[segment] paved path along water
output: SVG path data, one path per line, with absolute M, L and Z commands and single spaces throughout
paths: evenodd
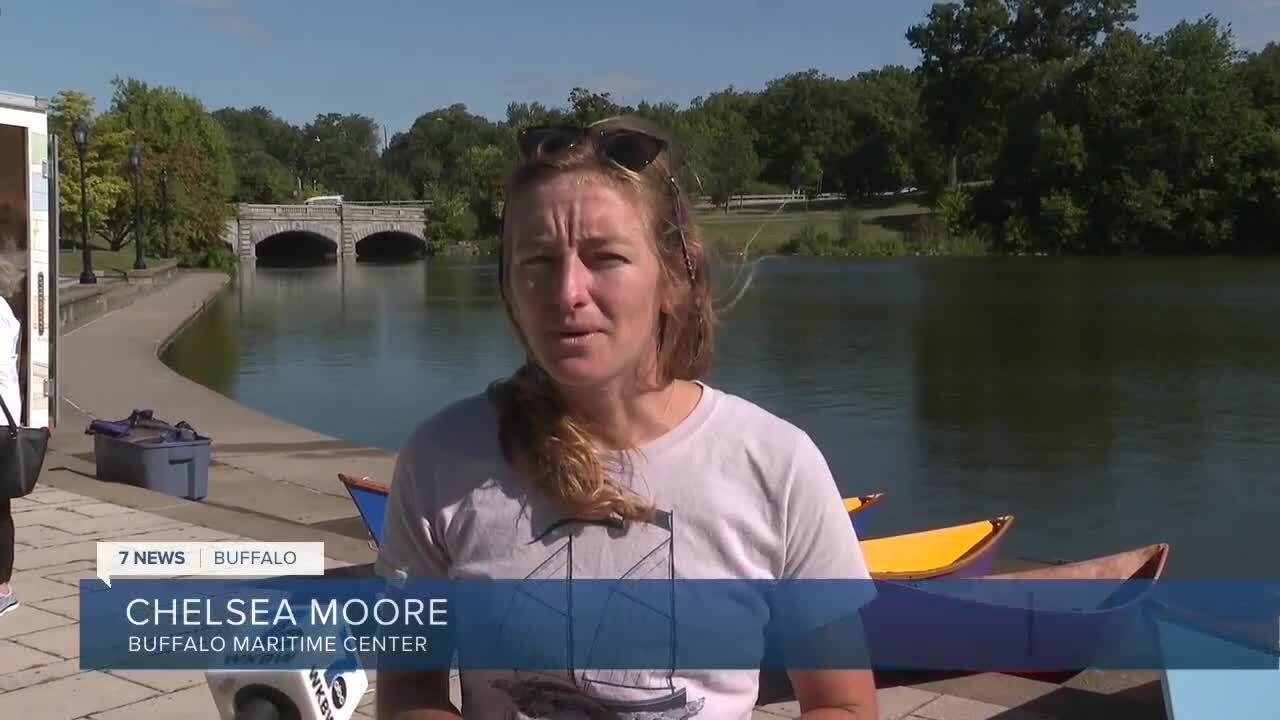
M 202 673 L 173 671 L 105 672 L 80 668 L 77 581 L 94 575 L 95 543 L 100 540 L 216 540 L 323 541 L 330 567 L 371 563 L 374 551 L 350 529 L 355 513 L 335 479 L 341 469 L 388 476 L 394 457 L 301 428 L 245 407 L 175 374 L 156 358 L 159 349 L 226 281 L 217 275 L 193 273 L 65 336 L 62 348 L 63 396 L 68 402 L 37 493 L 15 502 L 18 546 L 15 585 L 24 606 L 0 619 L 0 716 L 32 720 L 126 720 L 132 718 L 214 718 Z M 885 679 L 880 692 L 881 717 L 939 720 L 1069 718 L 1164 718 L 1152 673 L 1085 673 L 1062 684 L 989 673 L 949 679 Z M 93 478 L 92 442 L 83 432 L 90 417 L 120 418 L 139 407 L 150 407 L 167 420 L 185 419 L 214 438 L 209 498 L 197 503 L 130 486 L 99 482 Z M 758 708 L 755 718 L 797 717 L 800 709 L 791 701 Z M 358 718 L 372 717 L 374 691 L 363 699 Z
M 213 440 L 212 457 L 219 467 L 211 473 L 208 502 L 235 507 L 306 524 L 339 521 L 353 517 L 354 511 L 335 474 L 339 471 L 389 478 L 395 455 L 382 450 L 358 446 L 266 415 L 187 379 L 170 369 L 157 357 L 160 350 L 228 282 L 225 274 L 189 273 L 161 289 L 69 333 L 62 341 L 61 359 L 62 395 L 73 410 L 64 416 L 56 442 L 57 450 L 86 459 L 92 459 L 92 438 L 82 433 L 90 418 L 120 419 L 136 409 L 148 408 L 170 422 L 185 420 Z

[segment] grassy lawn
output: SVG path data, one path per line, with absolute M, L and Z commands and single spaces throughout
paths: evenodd
M 118 251 L 111 251 L 94 243 L 91 247 L 92 253 L 92 265 L 96 274 L 101 275 L 105 272 L 120 272 L 132 270 L 135 259 L 135 250 L 132 244 L 127 245 Z M 79 275 L 83 267 L 81 249 L 78 245 L 75 249 L 61 249 L 59 257 L 59 275 Z M 149 267 L 160 259 L 148 255 L 143 258 Z
M 813 222 L 818 230 L 825 230 L 833 235 L 838 232 L 840 209 L 828 207 L 806 211 L 802 200 L 780 208 L 748 208 L 698 212 L 697 217 L 707 241 L 728 252 L 739 251 L 750 241 L 752 254 L 774 252 L 807 223 Z M 882 201 L 873 201 L 854 205 L 862 214 L 863 236 L 870 240 L 904 234 L 916 219 L 931 212 L 929 208 L 909 199 L 889 198 Z

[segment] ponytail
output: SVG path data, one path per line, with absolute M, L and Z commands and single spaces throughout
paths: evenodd
M 498 411 L 500 444 L 505 459 L 525 475 L 532 485 L 571 517 L 582 519 L 602 519 L 615 516 L 627 521 L 651 521 L 655 513 L 655 506 L 611 480 L 585 425 L 571 414 L 549 378 L 540 368 L 529 362 L 509 378 L 493 383 L 488 392 Z

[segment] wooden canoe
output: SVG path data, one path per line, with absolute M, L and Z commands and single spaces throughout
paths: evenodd
M 1014 519 L 1013 515 L 1002 515 L 987 519 L 945 527 L 862 540 L 860 544 L 868 568 L 875 579 L 907 581 L 948 577 L 959 578 L 977 577 L 989 572 L 992 568 L 1000 546 Z
M 930 594 L 930 585 L 945 586 L 951 581 L 945 580 L 918 585 L 888 581 L 876 581 L 877 597 L 861 611 L 862 622 L 872 666 L 879 671 L 904 670 L 979 672 L 998 671 L 1026 673 L 1082 670 L 1105 646 L 1108 631 L 1133 623 L 1140 601 L 1150 589 L 1139 583 L 1135 594 L 1122 603 L 1098 603 L 1095 609 L 1063 613 L 1038 610 L 1030 614 L 1025 607 L 990 605 L 946 597 L 944 587 L 934 587 L 938 594 Z M 965 587 L 984 580 L 1118 580 L 1155 581 L 1163 575 L 1169 552 L 1168 544 L 1153 545 L 1079 561 L 987 575 L 962 581 Z M 1079 667 L 974 667 L 966 663 L 965 640 L 978 647 L 1008 623 L 1020 623 L 1017 628 L 1057 628 L 1052 635 L 1072 637 L 1075 662 L 1060 663 Z M 759 705 L 795 699 L 787 674 L 781 671 L 762 671 Z M 902 663 L 903 658 L 919 658 L 921 654 L 915 643 L 940 648 L 935 663 Z M 959 617 L 972 631 L 972 637 L 955 638 Z
M 877 583 L 877 596 L 862 612 L 872 664 L 879 670 L 911 670 L 1033 673 L 1079 671 L 1107 660 L 1108 653 L 1143 647 L 1132 633 L 1145 631 L 1141 617 L 1143 601 L 1165 571 L 1170 545 L 1161 543 L 1079 561 L 986 575 L 961 582 Z M 1073 581 L 1102 581 L 1066 585 L 1047 582 L 1027 582 L 1017 587 L 1005 581 Z M 980 658 L 1001 659 L 1000 665 L 982 666 Z M 983 583 L 993 582 L 991 593 L 981 600 Z
M 1075 562 L 1058 562 L 1042 566 L 983 575 L 983 579 L 1016 580 L 1087 580 L 1091 579 L 1108 580 L 1155 580 L 1163 575 L 1169 552 L 1169 544 L 1158 543 L 1139 548 Z

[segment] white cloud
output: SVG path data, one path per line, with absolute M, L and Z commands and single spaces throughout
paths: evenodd
M 210 14 L 206 21 L 212 30 L 239 38 L 261 46 L 269 44 L 270 32 L 268 28 L 258 23 L 244 13 L 238 4 L 238 0 L 153 0 L 163 4 L 172 5 L 204 12 Z

